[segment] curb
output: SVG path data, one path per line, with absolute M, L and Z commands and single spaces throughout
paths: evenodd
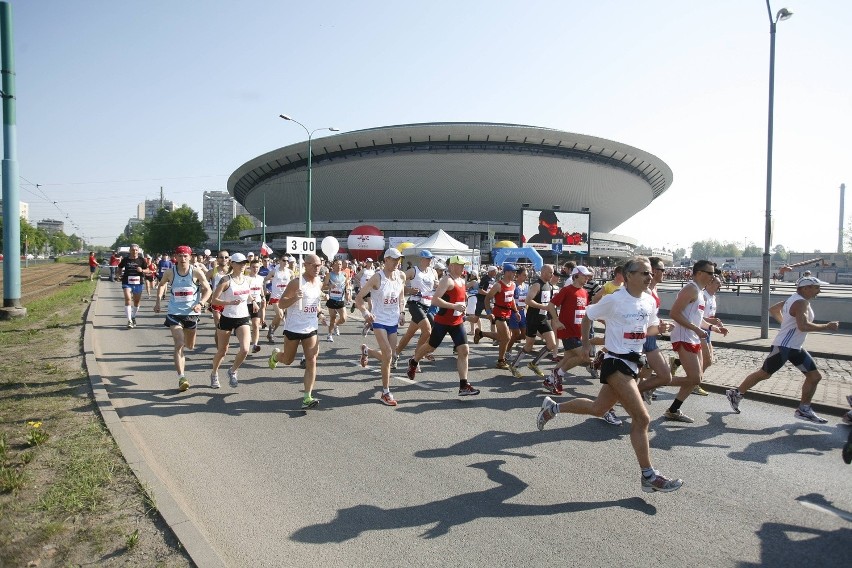
M 98 295 L 99 282 L 91 301 L 86 311 L 83 332 L 83 350 L 84 362 L 89 378 L 94 400 L 99 413 L 127 463 L 145 491 L 156 505 L 157 511 L 175 535 L 193 563 L 200 568 L 217 568 L 227 566 L 197 527 L 193 520 L 187 516 L 172 494 L 169 488 L 149 466 L 134 439 L 126 429 L 120 417 L 111 402 L 94 353 L 93 326 L 93 311 Z

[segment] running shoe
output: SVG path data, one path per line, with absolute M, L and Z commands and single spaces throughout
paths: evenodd
M 131 319 L 132 325 L 134 328 L 137 326 L 137 322 L 136 317 L 134 317 Z
M 531 370 L 539 377 L 543 377 L 545 376 L 543 371 L 534 363 L 533 362 L 529 362 L 526 366 Z
M 380 398 L 383 404 L 394 407 L 397 406 L 397 402 L 393 397 L 392 393 L 388 392 L 382 394 Z
M 261 324 L 261 330 L 266 329 L 267 329 L 268 326 L 266 322 L 264 321 L 262 321 Z
M 132 320 L 128 320 L 127 323 L 127 328 L 131 329 L 135 327 L 135 325 Z
M 548 397 L 545 397 L 540 410 L 537 416 L 536 424 L 539 431 L 543 431 L 545 424 L 550 420 L 555 417 L 558 408 L 557 403 Z
M 594 380 L 599 380 L 599 374 L 598 370 L 593 366 L 595 365 L 589 365 L 587 368 L 591 378 Z
M 828 422 L 828 420 L 820 417 L 816 414 L 815 414 L 811 408 L 804 409 L 800 406 L 794 413 L 795 418 L 802 420 L 814 422 L 814 423 L 823 424 Z
M 368 363 L 369 354 L 368 352 L 368 348 L 366 344 L 362 344 L 361 346 L 360 365 L 363 367 L 367 367 Z
M 367 333 L 372 330 L 372 325 L 369 321 L 365 321 L 362 329 L 362 336 L 366 337 Z
M 409 379 L 414 380 L 414 379 L 419 368 L 418 362 L 413 358 L 408 359 L 407 371 L 407 375 Z
M 302 400 L 301 408 L 304 410 L 315 408 L 319 405 L 319 400 L 312 397 L 304 398 Z
M 683 481 L 680 479 L 669 479 L 658 473 L 653 477 L 648 479 L 641 475 L 641 487 L 643 492 L 653 493 L 654 492 L 672 492 L 677 490 L 683 485 Z
M 474 332 L 473 336 L 474 344 L 478 344 L 480 341 L 483 335 L 481 330 L 477 328 Z
M 520 371 L 513 365 L 509 365 L 509 369 L 514 378 L 518 378 L 518 379 L 522 378 L 522 375 Z
M 178 387 L 181 392 L 182 392 L 186 391 L 189 387 L 190 386 L 186 378 L 184 377 L 179 377 L 179 382 Z
M 458 393 L 459 396 L 474 396 L 480 394 L 480 390 L 475 388 L 468 383 L 464 387 L 460 387 Z
M 697 395 L 704 396 L 708 396 L 709 392 L 704 389 L 699 385 L 697 385 L 692 389 L 692 394 Z
M 680 366 L 680 361 L 677 357 L 673 356 L 669 356 L 669 366 L 671 374 L 674 377 L 678 367 Z
M 508 363 L 503 359 L 498 359 L 496 363 L 496 368 L 506 370 L 510 370 L 510 367 Z
M 664 417 L 670 420 L 687 423 L 693 423 L 695 420 L 679 411 L 675 412 L 667 411 L 664 413 Z
M 210 379 L 210 387 L 213 389 L 219 389 L 220 387 L 220 383 L 218 377 L 218 373 L 214 372 L 211 372 Z
M 303 357 L 302 357 L 299 364 L 300 368 L 305 369 L 306 367 L 306 359 Z
M 274 341 L 273 332 L 271 328 L 270 327 L 266 335 L 268 343 L 273 344 L 274 344 Z
M 610 425 L 619 426 L 623 424 L 623 421 L 617 417 L 612 409 L 604 414 L 601 418 Z
M 257 353 L 261 351 L 261 349 L 259 345 L 255 344 L 252 348 L 252 353 Z
M 393 355 L 392 357 L 391 364 L 391 368 L 396 370 L 398 362 L 399 358 L 399 355 Z
M 273 348 L 272 352 L 268 361 L 269 368 L 274 370 L 278 363 L 277 356 L 280 352 L 280 348 Z
M 238 385 L 238 381 L 237 372 L 230 369 L 229 369 L 227 373 L 229 378 L 229 386 L 232 388 L 236 388 Z
M 641 395 L 643 400 L 647 405 L 651 405 L 653 399 L 653 395 L 654 389 L 648 389 L 650 390 L 642 391 L 640 393 Z
M 424 359 L 425 359 L 430 362 L 434 362 L 435 360 L 435 358 L 433 354 L 429 353 L 425 355 L 424 354 Z
M 739 393 L 737 389 L 727 389 L 726 392 L 726 396 L 733 411 L 738 414 L 742 411 L 739 410 L 739 403 L 743 400 L 743 395 Z
M 340 336 L 340 330 L 339 326 L 336 326 L 334 332 L 335 335 Z

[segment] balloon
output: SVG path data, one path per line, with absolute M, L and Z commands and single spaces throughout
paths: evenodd
M 493 248 L 497 249 L 498 248 L 517 248 L 517 245 L 512 242 L 513 241 L 511 241 L 505 240 L 494 243 Z
M 326 236 L 321 243 L 321 249 L 328 259 L 333 259 L 339 250 L 339 242 L 335 237 L 331 236 Z
M 403 252 L 405 250 L 414 246 L 414 243 L 410 242 L 404 242 L 399 244 L 395 247 L 399 252 Z
M 210 256 L 211 254 L 211 250 L 209 249 L 205 249 L 204 251 L 204 255 L 206 256 Z
M 368 225 L 363 225 L 355 228 L 349 236 L 347 242 L 348 249 L 351 257 L 360 261 L 365 261 L 368 257 L 374 259 L 380 258 L 384 250 L 385 240 L 380 229 L 374 226 Z

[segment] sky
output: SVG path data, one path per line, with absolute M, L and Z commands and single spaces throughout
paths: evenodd
M 661 197 L 611 232 L 631 236 L 646 246 L 689 249 L 692 242 L 708 239 L 764 246 L 770 25 L 765 0 L 682 1 L 472 0 L 321 2 L 186 0 L 12 0 L 17 100 L 17 144 L 21 200 L 30 204 L 30 222 L 46 218 L 66 220 L 66 227 L 96 245 L 111 246 L 142 200 L 160 195 L 201 212 L 202 192 L 225 189 L 228 176 L 250 158 L 306 139 L 303 129 L 277 117 L 286 113 L 311 128 L 334 126 L 343 132 L 388 125 L 440 121 L 513 123 L 558 129 L 622 142 L 656 155 L 672 168 L 675 181 Z M 852 3 L 847 0 L 772 0 L 773 13 L 786 6 L 795 16 L 777 24 L 772 199 L 773 243 L 794 251 L 834 251 L 837 247 L 840 184 L 852 182 L 852 47 L 845 34 L 852 17 Z

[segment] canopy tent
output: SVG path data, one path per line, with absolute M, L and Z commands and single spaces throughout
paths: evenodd
M 406 258 L 415 257 L 419 255 L 421 251 L 428 250 L 435 256 L 444 261 L 451 256 L 458 255 L 466 258 L 470 258 L 471 265 L 477 270 L 479 265 L 479 250 L 470 248 L 466 245 L 452 237 L 442 229 L 440 229 L 429 237 L 402 251 Z

